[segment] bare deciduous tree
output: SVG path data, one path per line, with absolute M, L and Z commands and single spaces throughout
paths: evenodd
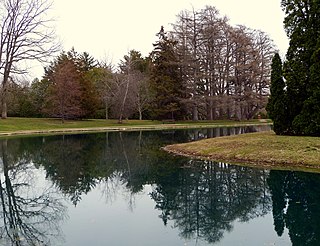
M 147 78 L 148 77 L 141 73 L 140 73 L 136 81 L 138 82 L 136 86 L 136 105 L 139 115 L 139 120 L 142 120 L 143 118 L 143 112 L 145 111 L 148 104 L 151 100 L 150 89 L 148 83 Z
M 228 22 L 228 18 L 220 15 L 216 8 L 208 6 L 198 11 L 193 10 L 181 12 L 178 16 L 177 22 L 173 26 L 173 30 L 172 35 L 178 43 L 176 51 L 179 57 L 180 64 L 179 64 L 184 82 L 188 89 L 189 100 L 188 107 L 188 114 L 192 116 L 193 120 L 202 119 L 212 120 L 226 117 L 240 120 L 253 118 L 252 117 L 265 107 L 270 81 L 270 72 L 271 58 L 275 50 L 272 40 L 264 33 L 258 30 L 253 30 L 243 26 L 232 27 Z
M 128 117 L 134 113 L 132 112 L 138 111 L 140 121 L 142 118 L 142 113 L 145 109 L 146 104 L 149 99 L 147 93 L 149 93 L 146 83 L 146 69 L 147 63 L 138 51 L 131 50 L 128 55 L 125 55 L 119 66 L 120 72 L 117 76 L 118 79 L 117 86 L 118 87 L 115 99 L 115 104 L 119 107 L 118 113 L 119 123 L 122 123 L 123 118 Z
M 0 69 L 1 79 L 1 96 L 2 118 L 7 118 L 7 109 L 6 94 L 8 81 L 10 80 L 10 76 L 17 74 L 23 74 L 27 73 L 28 67 L 27 62 L 35 60 L 44 61 L 54 52 L 58 50 L 59 46 L 55 41 L 55 37 L 54 30 L 51 26 L 53 20 L 47 17 L 47 13 L 51 7 L 51 3 L 46 0 L 2 0 L 0 3 Z

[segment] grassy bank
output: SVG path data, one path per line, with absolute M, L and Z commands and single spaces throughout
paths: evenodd
M 260 133 L 255 133 L 208 139 L 190 143 L 173 145 L 165 147 L 167 151 L 178 154 L 198 158 L 225 162 L 237 164 L 243 164 L 268 167 L 280 169 L 320 169 L 320 138 L 310 137 L 276 136 L 273 132 L 262 132 Z
M 244 125 L 271 124 L 268 122 L 261 122 L 257 120 L 239 122 L 231 121 L 201 121 L 197 122 L 187 121 L 177 121 L 173 123 L 167 123 L 159 121 L 143 120 L 144 121 L 134 120 L 126 120 L 120 125 L 117 120 L 104 120 L 100 119 L 90 120 L 66 121 L 63 123 L 58 119 L 30 118 L 9 118 L 4 120 L 0 119 L 0 136 L 35 134 L 69 132 L 90 132 L 95 131 L 118 130 L 133 130 L 142 129 L 146 130 L 151 129 L 176 129 L 204 127 L 212 127 Z

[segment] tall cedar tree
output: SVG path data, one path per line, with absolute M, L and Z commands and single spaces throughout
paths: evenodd
M 151 105 L 151 111 L 155 119 L 182 119 L 185 115 L 185 111 L 182 104 L 182 100 L 184 97 L 184 88 L 179 70 L 178 62 L 175 53 L 174 48 L 177 42 L 168 38 L 162 26 L 160 31 L 157 35 L 159 39 L 154 45 L 153 43 L 154 49 L 150 55 L 152 63 L 151 74 L 151 88 L 153 95 L 153 102 Z
M 301 113 L 295 118 L 294 125 L 296 130 L 302 134 L 306 135 L 315 136 L 320 136 L 320 47 L 313 55 L 311 60 L 312 64 L 310 71 L 310 82 L 307 89 L 310 95 L 307 100 L 304 101 L 303 107 Z
M 284 134 L 301 135 L 309 135 L 320 136 L 319 128 L 320 124 L 320 111 L 318 110 L 320 90 L 318 76 L 319 78 L 319 52 L 318 52 L 320 37 L 320 0 L 282 0 L 282 6 L 286 13 L 284 23 L 287 34 L 290 39 L 290 45 L 286 56 L 287 60 L 284 64 L 284 75 L 287 85 L 287 93 L 288 97 L 287 112 L 289 118 L 287 128 L 290 130 Z
M 278 134 L 283 134 L 287 132 L 287 111 L 286 106 L 285 83 L 283 79 L 282 68 L 282 62 L 280 57 L 278 53 L 276 53 L 273 58 L 272 62 L 271 81 L 271 86 L 270 88 L 271 94 L 269 98 L 268 103 L 266 108 L 270 118 L 273 120 L 274 126 L 274 131 Z

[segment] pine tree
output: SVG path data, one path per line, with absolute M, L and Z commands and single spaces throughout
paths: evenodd
M 151 54 L 152 67 L 151 72 L 151 87 L 153 94 L 153 102 L 150 110 L 153 112 L 154 118 L 161 119 L 182 119 L 185 115 L 185 111 L 183 107 L 182 101 L 184 97 L 184 88 L 181 76 L 179 72 L 179 67 L 174 48 L 177 43 L 173 40 L 169 39 L 162 26 L 160 32 L 156 35 L 159 37 L 159 41 L 154 44 L 154 49 Z
M 285 88 L 285 83 L 283 79 L 282 68 L 282 62 L 280 57 L 278 53 L 276 53 L 273 58 L 272 62 L 271 81 L 271 89 L 270 87 L 271 94 L 266 108 L 270 118 L 273 120 L 274 126 L 274 130 L 278 135 L 286 134 L 288 130 L 287 113 L 286 99 Z

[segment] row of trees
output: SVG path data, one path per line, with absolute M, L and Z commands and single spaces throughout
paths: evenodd
M 198 11 L 183 11 L 177 16 L 177 20 L 170 32 L 165 32 L 163 26 L 157 35 L 158 39 L 154 44 L 154 48 L 148 57 L 142 57 L 140 52 L 132 50 L 125 56 L 116 68 L 105 62 L 98 62 L 86 52 L 78 53 L 73 49 L 68 52 L 62 52 L 46 69 L 42 80 L 34 80 L 31 85 L 22 85 L 14 82 L 3 84 L 2 99 L 9 102 L 9 115 L 24 116 L 48 116 L 59 117 L 63 120 L 69 118 L 118 118 L 120 122 L 125 118 L 174 119 L 191 119 L 195 120 L 204 119 L 231 118 L 239 120 L 252 118 L 265 107 L 269 90 L 271 60 L 275 50 L 272 40 L 265 33 L 242 26 L 232 27 L 226 17 L 221 17 L 214 7 L 208 6 Z M 2 103 L 2 110 L 6 108 Z
M 320 136 L 320 83 L 320 22 L 319 18 L 320 10 L 320 0 L 306 1 L 294 1 L 282 0 L 282 6 L 286 13 L 284 23 L 287 34 L 290 40 L 290 46 L 287 52 L 286 59 L 283 64 L 278 54 L 276 54 L 273 60 L 272 69 L 272 75 L 271 94 L 268 106 L 268 111 L 274 122 L 275 131 L 277 134 L 292 135 L 303 135 Z
M 27 84 L 23 86 L 12 83 L 8 90 L 8 98 L 10 103 L 9 114 L 17 116 L 33 116 L 42 117 L 47 116 L 58 117 L 63 120 L 67 119 L 92 118 L 104 118 L 109 119 L 110 115 L 114 118 L 121 120 L 130 116 L 135 113 L 141 120 L 147 103 L 149 94 L 146 82 L 147 59 L 141 57 L 139 52 L 132 50 L 124 58 L 119 65 L 119 70 L 114 72 L 111 65 L 103 62 L 99 62 L 85 52 L 79 53 L 72 49 L 70 51 L 61 53 L 49 66 L 45 68 L 45 73 L 42 80 L 35 79 L 30 86 Z

